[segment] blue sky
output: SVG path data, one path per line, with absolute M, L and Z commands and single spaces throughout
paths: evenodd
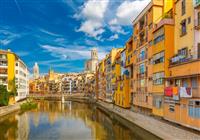
M 47 73 L 49 68 L 52 67 L 57 72 L 79 72 L 83 70 L 85 60 L 90 59 L 90 52 L 91 48 L 96 47 L 98 50 L 100 60 L 113 48 L 123 47 L 132 33 L 132 27 L 131 22 L 146 5 L 148 4 L 149 0 L 86 0 L 11 0 L 0 0 L 0 49 L 6 49 L 10 48 L 13 52 L 17 53 L 27 65 L 31 71 L 35 62 L 38 62 L 40 69 L 40 73 Z

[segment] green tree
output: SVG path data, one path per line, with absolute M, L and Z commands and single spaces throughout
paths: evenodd
M 0 85 L 0 106 L 4 106 L 8 105 L 9 101 L 9 92 L 7 90 L 6 86 L 2 85 Z

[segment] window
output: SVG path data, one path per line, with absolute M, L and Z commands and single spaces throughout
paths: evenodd
M 183 79 L 183 87 L 188 87 L 188 80 L 187 79 Z
M 140 82 L 140 86 L 143 87 L 145 86 L 145 79 L 141 79 Z
M 157 72 L 159 73 L 154 73 L 153 76 L 153 84 L 156 85 L 160 85 L 164 83 L 164 72 Z
M 163 51 L 159 53 L 158 53 L 153 56 L 153 64 L 156 64 L 164 62 L 164 51 Z
M 175 82 L 175 86 L 181 86 L 181 80 L 180 79 L 176 79 Z
M 185 57 L 188 55 L 188 49 L 187 48 L 183 48 L 183 49 L 178 50 L 178 54 Z
M 182 15 L 184 15 L 186 11 L 186 4 L 185 0 L 182 0 L 182 8 L 181 6 L 182 10 Z
M 144 63 L 142 65 L 141 63 L 139 67 L 139 71 L 142 75 L 145 71 L 145 67 Z
M 163 40 L 164 40 L 164 34 L 163 34 L 159 36 L 154 39 L 154 44 L 156 44 Z
M 183 36 L 187 33 L 186 28 L 186 20 L 183 20 L 181 23 L 181 36 Z
M 193 88 L 197 88 L 198 86 L 197 82 L 197 78 L 195 77 L 194 76 L 191 80 L 192 89 Z
M 153 99 L 153 106 L 159 109 L 160 108 L 162 107 L 162 96 L 154 96 Z
M 143 48 L 140 52 L 139 57 L 141 61 L 145 59 L 145 56 L 146 54 L 144 49 Z
M 188 24 L 192 23 L 191 22 L 191 17 L 189 17 L 188 20 Z
M 175 110 L 175 104 L 169 104 L 169 110 L 170 112 L 174 112 Z
M 200 100 L 193 100 L 189 101 L 189 111 L 188 112 L 190 117 L 196 118 L 200 118 Z
M 0 54 L 0 58 L 3 59 L 7 59 L 7 55 L 5 54 Z

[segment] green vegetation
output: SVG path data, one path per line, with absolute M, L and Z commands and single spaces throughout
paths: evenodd
M 15 81 L 15 77 L 14 76 L 13 80 L 10 80 L 8 86 L 9 84 L 10 94 L 12 96 L 16 96 L 17 94 L 17 90 Z
M 4 106 L 8 105 L 9 101 L 9 98 L 10 94 L 7 90 L 6 86 L 2 85 L 0 85 L 0 106 Z
M 28 102 L 21 104 L 23 105 L 20 105 L 21 110 L 24 111 L 33 109 L 37 108 L 37 103 L 36 103 L 32 101 L 26 101 Z

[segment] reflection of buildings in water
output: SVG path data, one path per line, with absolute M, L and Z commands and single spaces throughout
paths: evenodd
M 18 133 L 17 138 L 19 140 L 28 140 L 30 128 L 29 127 L 29 118 L 27 113 L 25 113 L 21 115 L 16 115 L 16 119 L 18 120 L 18 124 L 17 135 Z
M 33 118 L 33 123 L 35 127 L 38 127 L 40 119 L 40 112 L 37 112 L 37 111 L 33 113 L 33 117 L 32 120 Z
M 9 118 L 4 120 L 5 119 L 1 120 L 0 125 L 0 140 L 2 140 L 6 139 L 11 140 L 16 139 L 17 133 L 17 127 L 18 123 L 17 119 L 13 116 L 9 116 Z

